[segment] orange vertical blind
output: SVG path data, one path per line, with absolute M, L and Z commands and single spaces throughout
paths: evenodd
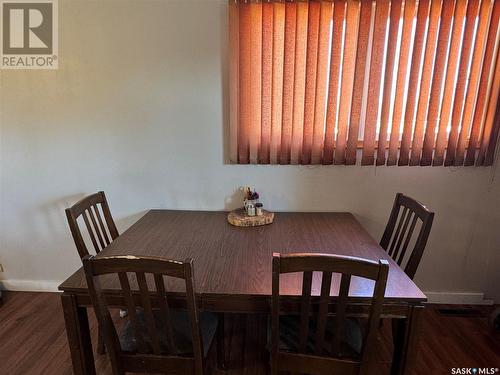
M 229 159 L 235 164 L 310 164 L 455 166 L 492 165 L 500 129 L 500 117 L 497 113 L 500 87 L 499 39 L 500 27 L 500 0 L 230 0 L 228 4 L 229 26 Z
M 368 62 L 368 51 L 370 31 L 370 27 L 359 27 L 354 83 L 353 92 L 353 97 L 351 106 L 349 132 L 347 141 L 346 160 L 346 165 L 351 165 L 356 164 L 357 148 L 358 137 L 361 119 L 363 98 L 363 92 L 365 84 L 365 75 Z M 373 6 L 371 0 L 361 0 L 360 24 L 370 24 Z
M 262 72 L 262 97 L 261 120 L 261 145 L 259 153 L 259 161 L 264 164 L 268 164 L 270 160 L 270 147 L 271 137 L 272 115 L 272 105 L 273 51 L 273 18 L 274 8 L 272 3 L 264 3 L 262 6 L 262 62 L 261 66 Z
M 467 7 L 467 0 L 457 0 L 455 11 L 454 18 L 450 48 L 448 59 L 443 96 L 440 113 L 440 120 L 438 124 L 435 149 L 434 150 L 433 165 L 438 166 L 443 164 L 446 145 L 448 141 L 449 131 L 448 126 L 450 122 L 453 102 L 455 95 L 456 81 L 456 77 L 459 65 L 463 30 Z M 425 163 L 433 156 L 424 150 L 425 155 L 424 158 Z
M 318 49 L 321 5 L 319 2 L 312 2 L 309 7 L 309 17 L 307 41 L 307 59 L 306 76 L 305 99 L 304 107 L 305 107 L 303 134 L 302 156 L 301 157 L 302 163 L 309 164 L 310 160 L 313 140 L 314 118 L 314 113 L 316 92 L 316 88 L 318 61 Z
M 339 101 L 340 76 L 342 63 L 344 28 L 344 22 L 346 6 L 346 0 L 336 0 L 334 4 L 332 27 L 331 56 L 330 61 L 329 83 L 327 108 L 326 129 L 323 154 L 323 163 L 328 164 L 333 163 L 333 158 L 335 142 L 335 133 Z
M 242 38 L 241 35 L 248 35 L 252 32 L 251 15 L 251 11 L 250 6 L 239 6 L 239 51 L 232 51 L 239 54 L 238 62 L 240 67 L 238 73 L 239 78 L 238 91 L 238 107 L 236 111 L 238 114 L 238 143 L 237 147 L 238 151 L 238 163 L 245 164 L 249 162 L 249 144 L 250 132 L 252 125 L 250 101 L 251 97 L 251 75 L 250 54 L 251 48 L 250 44 L 251 40 L 250 37 Z M 234 79 L 230 78 L 231 82 Z M 234 106 L 234 102 L 231 104 Z
M 305 87 L 306 77 L 306 62 L 307 40 L 308 30 L 307 32 L 308 16 L 308 4 L 305 2 L 297 2 L 296 32 L 295 61 L 293 105 L 292 138 L 290 164 L 298 164 L 302 149 L 304 116 Z
M 495 54 L 498 53 L 498 31 L 500 15 L 500 2 L 496 1 L 493 8 L 490 25 L 481 75 L 481 80 L 477 95 L 477 106 L 474 115 L 472 132 L 469 140 L 465 165 L 473 165 L 476 155 L 476 149 L 480 140 L 483 121 L 486 112 L 486 108 L 485 104 L 488 99 L 491 87 L 492 80 L 491 75 L 494 64 L 496 58 Z
M 262 95 L 262 7 L 262 3 L 254 3 L 250 8 L 250 19 L 252 34 L 250 41 L 250 59 L 249 63 L 250 67 L 250 112 L 251 124 L 256 122 L 261 123 Z M 258 155 L 260 147 L 261 135 L 261 130 L 262 126 L 250 126 L 249 137 L 249 144 L 250 162 L 254 164 L 258 162 Z M 253 79 L 253 77 L 259 77 L 259 79 Z
M 421 164 L 424 165 L 431 165 L 433 151 L 436 133 L 435 129 L 439 119 L 439 109 L 444 77 L 444 71 L 447 58 L 447 52 L 449 45 L 450 33 L 455 4 L 454 0 L 444 1 L 442 9 L 440 30 L 435 59 L 433 76 L 429 107 L 427 117 L 427 124 L 425 131 Z
M 456 85 L 454 92 L 454 100 L 451 119 L 451 125 L 448 140 L 448 145 L 446 151 L 445 165 L 449 166 L 453 164 L 460 131 L 460 127 L 452 124 L 459 124 L 462 118 L 468 75 L 469 77 L 470 57 L 472 54 L 476 23 L 476 19 L 478 14 L 480 0 L 469 0 L 468 6 L 461 54 Z
M 411 151 L 410 165 L 418 165 L 420 162 L 420 154 L 422 149 L 423 139 L 423 134 L 426 124 L 425 124 L 427 115 L 431 88 L 432 76 L 436 77 L 440 73 L 435 70 L 433 72 L 433 64 L 436 54 L 436 42 L 438 38 L 438 31 L 442 2 L 441 0 L 433 0 L 430 11 L 426 42 L 426 49 L 423 62 L 419 96 L 417 101 L 418 106 L 413 134 L 413 141 Z M 441 22 L 441 27 L 446 23 Z M 447 1 L 451 4 L 451 0 Z
M 337 142 L 335 152 L 335 164 L 343 164 L 345 160 L 344 147 L 346 137 L 349 126 L 349 116 L 353 94 L 353 86 L 354 82 L 355 66 L 352 62 L 356 61 L 357 41 L 358 37 L 360 5 L 358 1 L 354 0 L 348 0 L 347 4 L 345 26 L 345 36 L 343 52 L 343 58 L 341 75 L 340 92 L 338 120 L 336 128 L 337 130 Z
M 477 28 L 475 44 L 471 65 L 469 69 L 469 81 L 460 130 L 459 140 L 454 162 L 455 165 L 462 165 L 464 162 L 464 156 L 467 142 L 469 138 L 472 124 L 472 117 L 478 103 L 476 102 L 478 85 L 481 71 L 481 67 L 483 63 L 484 50 L 490 17 L 491 5 L 491 1 L 483 0 L 481 6 Z
M 376 10 L 372 44 L 372 51 L 370 65 L 370 71 L 367 98 L 367 109 L 364 133 L 364 141 L 362 165 L 368 165 L 373 164 L 374 160 L 375 143 L 376 139 L 376 132 L 380 102 L 381 75 L 383 70 L 384 58 L 384 46 L 386 37 L 387 19 L 389 14 L 390 0 L 380 0 L 376 2 Z
M 281 144 L 280 164 L 290 164 L 290 153 L 292 132 L 294 87 L 295 69 L 296 25 L 297 27 L 297 3 L 293 2 L 288 2 L 285 6 L 285 26 L 284 47 L 283 80 L 283 96 Z M 259 77 L 254 78 L 259 80 Z
M 313 140 L 311 156 L 311 163 L 318 164 L 321 160 L 323 149 L 323 144 L 325 133 L 325 115 L 326 93 L 328 78 L 328 69 L 330 32 L 332 16 L 332 8 L 331 3 L 327 2 L 321 2 L 319 37 L 318 44 L 318 55 L 316 77 L 316 93 L 314 115 L 314 123 Z
M 407 86 L 408 61 L 410 61 L 410 56 L 412 35 L 414 19 L 416 14 L 416 0 L 405 0 L 402 30 L 400 42 L 400 52 L 398 62 L 396 89 L 394 96 L 393 107 L 393 114 L 388 156 L 387 161 L 387 165 L 396 165 L 398 157 L 398 148 L 400 141 L 400 131 L 403 118 L 404 108 L 404 99 Z
M 395 61 L 396 52 L 398 43 L 399 28 L 402 8 L 402 0 L 392 0 L 391 6 L 387 54 L 385 61 L 385 72 L 383 86 L 383 95 L 381 112 L 380 127 L 377 154 L 377 165 L 381 165 L 385 164 L 386 158 L 387 133 L 391 106 L 391 99 Z
M 410 70 L 405 114 L 404 117 L 404 126 L 402 135 L 399 162 L 398 165 L 408 165 L 409 161 L 409 155 L 414 128 L 414 121 L 417 105 L 418 98 L 417 94 L 419 89 L 422 56 L 425 46 L 426 28 L 428 20 L 430 4 L 430 0 L 420 0 L 419 2 L 416 23 L 416 27 L 414 35 L 413 52 L 411 63 L 411 70 Z
M 230 130 L 229 151 L 230 161 L 235 162 L 239 161 L 238 154 L 238 146 L 239 142 L 238 137 L 238 127 L 240 126 L 238 112 L 239 102 L 238 104 L 239 64 L 239 11 L 238 3 L 234 3 L 229 6 L 229 47 L 230 51 L 229 72 L 230 79 L 229 86 L 230 116 L 229 114 Z
M 273 48 L 272 73 L 271 124 L 270 159 L 270 164 L 275 164 L 279 162 L 279 156 L 281 152 L 281 131 L 282 125 L 283 89 L 284 46 L 285 24 L 285 3 L 277 2 L 273 4 Z M 230 7 L 238 7 L 238 2 L 230 4 Z M 230 54 L 237 54 L 237 51 L 231 50 Z M 230 81 L 238 78 L 230 77 Z M 238 102 L 232 102 L 231 105 Z M 237 160 L 232 161 L 237 163 Z

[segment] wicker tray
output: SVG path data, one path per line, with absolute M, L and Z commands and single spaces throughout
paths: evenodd
M 227 219 L 229 223 L 235 226 L 244 227 L 249 227 L 266 225 L 272 223 L 274 219 L 274 213 L 269 211 L 263 210 L 263 214 L 259 216 L 248 216 L 243 208 L 239 208 L 241 209 L 234 210 L 228 213 Z

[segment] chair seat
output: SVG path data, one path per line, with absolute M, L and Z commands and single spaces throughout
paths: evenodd
M 323 355 L 330 355 L 338 357 L 355 358 L 359 357 L 362 349 L 363 337 L 362 331 L 359 323 L 353 319 L 345 319 L 341 327 L 340 348 L 340 353 L 333 354 L 332 349 L 332 344 L 334 333 L 334 318 L 330 318 L 327 322 L 324 344 Z M 287 352 L 297 352 L 299 344 L 300 321 L 300 317 L 295 315 L 284 315 L 280 317 L 280 337 L 279 350 Z M 308 338 L 306 346 L 306 352 L 310 353 L 314 353 L 316 347 L 315 343 L 316 323 L 315 319 L 310 319 L 309 325 Z
M 193 355 L 192 336 L 192 332 L 190 319 L 187 310 L 181 309 L 170 309 L 170 319 L 174 335 L 174 341 L 177 350 L 173 353 L 169 348 L 166 329 L 163 329 L 163 325 L 159 310 L 154 312 L 155 325 L 158 331 L 158 335 L 160 339 L 160 347 L 162 354 L 178 355 L 181 356 Z M 199 312 L 199 324 L 203 342 L 204 354 L 206 357 L 217 331 L 218 319 L 216 315 L 208 312 Z M 122 351 L 129 352 L 138 352 L 139 350 L 131 322 L 128 320 L 119 337 Z M 148 352 L 153 352 L 152 341 L 147 326 L 144 313 L 142 309 L 137 309 L 137 320 Z

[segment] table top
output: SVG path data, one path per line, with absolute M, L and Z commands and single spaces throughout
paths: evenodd
M 410 302 L 426 301 L 426 297 L 416 285 L 365 230 L 351 213 L 306 213 L 290 212 L 276 213 L 273 224 L 259 227 L 236 227 L 227 223 L 227 212 L 152 210 L 147 213 L 97 256 L 122 255 L 159 256 L 177 260 L 193 259 L 196 288 L 196 293 L 214 296 L 232 295 L 243 296 L 270 296 L 272 283 L 272 252 L 290 253 L 300 252 L 327 253 L 360 257 L 373 260 L 388 259 L 390 267 L 385 296 L 387 300 Z M 81 268 L 59 286 L 60 290 L 85 294 L 87 287 L 83 271 Z M 293 296 L 301 294 L 302 274 L 287 274 L 282 276 L 280 293 Z M 354 297 L 372 297 L 374 282 L 353 276 L 349 296 Z M 321 275 L 315 273 L 313 278 L 312 295 L 320 295 Z M 110 279 L 102 285 L 104 289 L 119 289 L 119 281 Z M 333 278 L 331 296 L 337 295 L 339 283 Z M 180 286 L 174 283 L 170 285 L 171 291 L 176 292 Z

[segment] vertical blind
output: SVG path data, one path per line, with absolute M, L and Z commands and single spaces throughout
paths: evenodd
M 500 123 L 497 107 L 500 88 L 499 36 L 500 0 L 387 0 L 273 1 L 229 0 L 230 88 L 230 160 L 235 163 L 288 164 L 439 165 L 451 166 L 492 165 L 494 157 Z

